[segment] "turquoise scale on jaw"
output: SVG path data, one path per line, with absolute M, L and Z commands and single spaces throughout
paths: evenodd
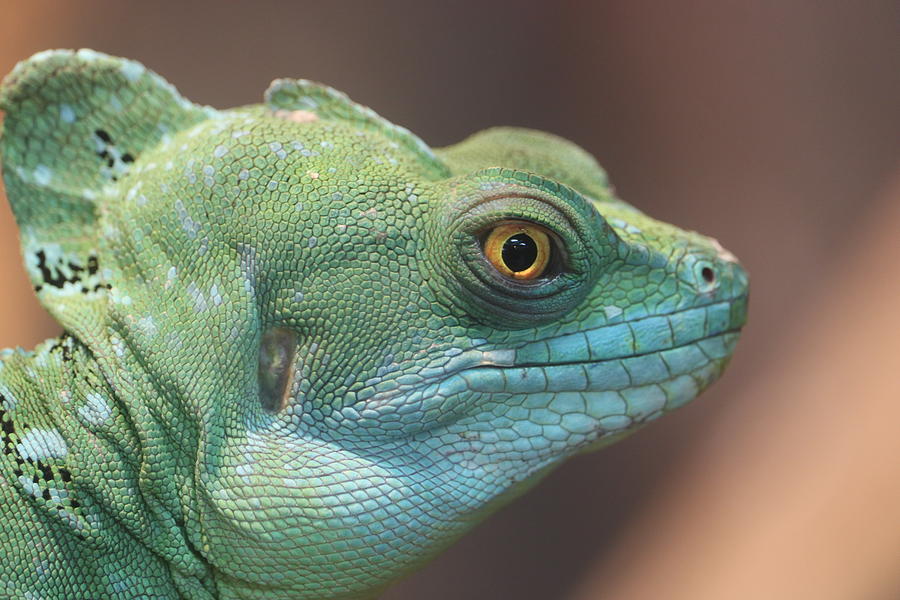
M 0 596 L 113 597 L 123 592 L 151 597 L 350 600 L 369 597 L 418 566 L 569 456 L 606 445 L 693 398 L 723 372 L 746 317 L 747 278 L 736 261 L 713 240 L 655 221 L 613 196 L 604 172 L 584 150 L 550 134 L 511 128 L 490 129 L 449 148 L 433 150 L 414 135 L 328 87 L 304 80 L 279 80 L 268 89 L 264 104 L 225 111 L 193 105 L 142 65 L 90 51 L 43 53 L 20 65 L 0 90 L 0 106 L 6 113 L 1 149 L 7 191 L 22 232 L 23 252 L 40 300 L 69 333 L 28 353 L 0 353 L 0 418 L 6 451 L 0 459 Z M 484 249 L 492 233 L 523 232 L 551 258 L 542 272 Z

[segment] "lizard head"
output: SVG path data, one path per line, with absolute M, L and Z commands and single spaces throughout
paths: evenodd
M 301 80 L 278 80 L 260 105 L 222 112 L 193 105 L 138 64 L 82 51 L 39 55 L 13 74 L 0 104 L 8 113 L 2 147 L 7 187 L 21 229 L 26 262 L 41 300 L 63 325 L 95 352 L 124 395 L 142 440 L 164 440 L 177 460 L 147 461 L 145 486 L 168 478 L 180 485 L 158 484 L 161 505 L 180 507 L 185 534 L 225 587 L 291 597 L 363 597 L 416 567 L 572 454 L 604 446 L 693 398 L 720 375 L 731 355 L 746 315 L 747 277 L 734 258 L 713 240 L 654 220 L 614 197 L 598 164 L 578 146 L 548 134 L 512 128 L 491 129 L 450 148 L 433 151 L 415 136 L 327 87 Z

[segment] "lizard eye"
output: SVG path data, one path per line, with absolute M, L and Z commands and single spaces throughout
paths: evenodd
M 484 241 L 483 252 L 492 266 L 504 276 L 518 280 L 533 280 L 543 275 L 551 259 L 552 245 L 548 232 L 541 226 L 523 221 L 515 221 L 498 224 L 490 231 Z
M 606 264 L 617 257 L 618 247 L 614 232 L 590 202 L 574 191 L 547 180 L 546 189 L 540 186 L 541 178 L 523 172 L 512 185 L 490 180 L 480 181 L 473 191 L 460 182 L 452 201 L 446 203 L 438 214 L 439 220 L 428 231 L 427 246 L 430 258 L 450 275 L 441 293 L 450 292 L 449 300 L 482 324 L 504 330 L 524 329 L 551 322 L 575 307 L 590 292 Z M 502 171 L 501 176 L 510 177 L 516 173 Z

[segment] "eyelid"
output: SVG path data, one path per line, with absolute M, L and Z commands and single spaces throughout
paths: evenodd
M 478 322 L 502 329 L 516 329 L 550 321 L 571 309 L 589 293 L 599 274 L 603 263 L 598 250 L 608 245 L 595 221 L 599 216 L 595 211 L 584 210 L 566 194 L 554 194 L 518 183 L 513 185 L 481 185 L 465 194 L 454 195 L 447 203 L 439 207 L 436 226 L 428 229 L 428 256 L 442 273 L 447 273 L 446 285 L 438 288 L 455 305 L 460 307 Z M 489 261 L 483 249 L 487 236 L 499 223 L 518 221 L 542 227 L 547 232 L 552 249 L 549 263 L 540 277 L 528 280 L 506 276 Z M 509 256 L 514 268 L 520 268 L 527 263 L 521 255 L 517 262 Z

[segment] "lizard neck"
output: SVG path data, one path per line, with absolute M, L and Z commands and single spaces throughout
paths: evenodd
M 4 350 L 0 356 L 0 417 L 3 433 L 2 477 L 0 483 L 20 502 L 46 515 L 49 529 L 78 545 L 80 555 L 100 563 L 115 559 L 120 569 L 122 546 L 128 547 L 134 567 L 164 572 L 176 591 L 189 598 L 209 598 L 213 587 L 209 566 L 194 548 L 184 526 L 192 509 L 182 501 L 192 488 L 193 454 L 190 434 L 174 425 L 175 416 L 159 411 L 160 404 L 152 402 L 161 392 L 144 377 L 124 368 L 109 357 L 99 356 L 77 339 L 67 334 L 45 341 L 32 352 Z

